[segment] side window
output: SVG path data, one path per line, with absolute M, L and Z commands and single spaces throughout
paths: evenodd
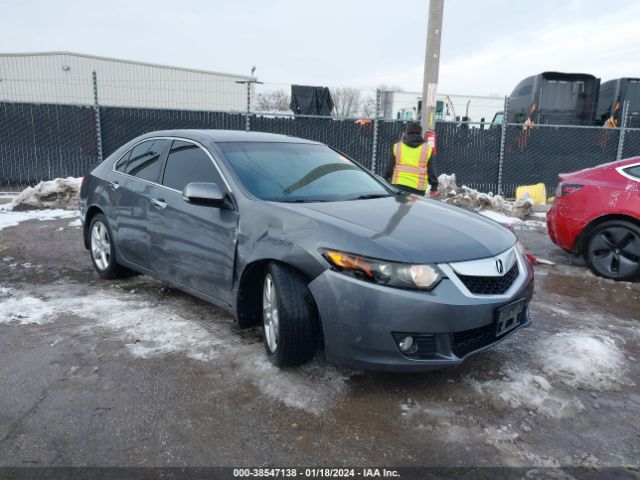
M 214 182 L 223 190 L 225 185 L 211 159 L 201 148 L 194 144 L 178 140 L 174 140 L 167 159 L 163 180 L 163 185 L 177 190 L 182 191 L 187 184 L 193 182 Z
M 118 160 L 115 166 L 115 170 L 119 172 L 125 172 L 126 165 L 131 153 L 131 150 L 129 150 Z
M 532 91 L 532 85 L 530 84 L 525 86 L 520 89 L 517 95 L 520 96 L 526 96 L 531 95 Z
M 168 140 L 158 139 L 143 142 L 132 149 L 126 168 L 125 173 L 136 177 L 154 182 L 159 182 L 161 170 L 161 161 L 162 155 L 169 142 Z
M 640 181 L 640 165 L 639 165 L 628 168 L 623 170 L 625 173 L 636 178 Z

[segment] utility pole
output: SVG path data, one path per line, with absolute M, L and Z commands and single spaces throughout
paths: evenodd
M 258 81 L 254 76 L 256 68 L 254 65 L 251 70 L 251 76 L 255 78 L 249 80 L 239 81 L 235 81 L 235 83 L 240 84 L 246 84 L 247 88 L 247 103 L 245 123 L 245 129 L 247 132 L 250 131 L 250 124 L 251 102 L 251 93 L 252 85 L 263 84 L 263 82 Z
M 420 122 L 424 132 L 435 129 L 436 90 L 437 86 L 439 69 L 441 37 L 443 14 L 444 0 L 429 0 L 428 26 L 423 81 L 422 106 Z

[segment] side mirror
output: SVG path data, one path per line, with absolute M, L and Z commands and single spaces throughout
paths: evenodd
M 214 183 L 197 182 L 193 182 L 185 185 L 182 196 L 184 200 L 197 205 L 218 207 L 222 207 L 225 203 L 224 198 L 224 194 L 218 185 Z

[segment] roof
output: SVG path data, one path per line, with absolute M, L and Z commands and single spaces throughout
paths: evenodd
M 319 144 L 319 142 L 286 135 L 260 132 L 249 132 L 237 130 L 192 129 L 179 129 L 177 130 L 165 130 L 150 132 L 144 135 L 149 137 L 156 136 L 171 136 L 189 138 L 195 140 L 201 140 L 206 137 L 217 143 L 228 142 L 257 142 L 292 143 L 306 143 Z
M 51 51 L 49 52 L 36 52 L 14 53 L 0 53 L 0 57 L 16 57 L 39 56 L 52 56 L 65 55 L 85 58 L 94 60 L 118 62 L 151 67 L 183 71 L 195 73 L 209 74 L 213 75 L 224 76 L 249 80 L 256 78 L 251 76 L 196 69 L 187 68 L 161 64 L 122 59 L 78 53 L 65 51 Z

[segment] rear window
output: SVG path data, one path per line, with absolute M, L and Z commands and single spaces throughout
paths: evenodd
M 640 180 L 640 164 L 635 166 L 624 169 L 623 170 L 625 173 Z
M 129 150 L 118 160 L 115 166 L 115 170 L 124 173 L 126 168 L 126 165 L 131 153 L 131 150 Z
M 159 139 L 142 142 L 132 149 L 126 166 L 125 173 L 146 180 L 154 182 L 158 182 L 160 176 L 162 155 L 169 144 L 169 140 Z

